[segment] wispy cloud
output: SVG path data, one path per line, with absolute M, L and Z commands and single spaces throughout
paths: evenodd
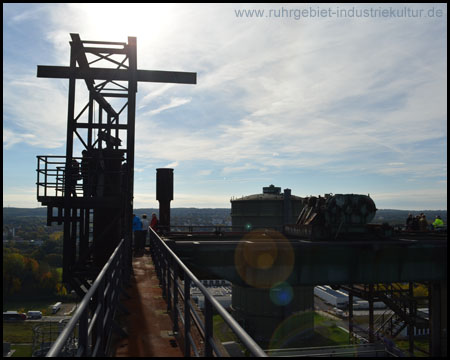
M 289 169 L 335 174 L 370 173 L 388 182 L 395 177 L 419 184 L 428 179 L 435 182 L 446 176 L 447 58 L 444 43 L 446 24 L 438 19 L 323 19 L 295 21 L 291 19 L 237 19 L 233 10 L 238 5 L 162 4 L 114 4 L 107 8 L 97 4 L 60 4 L 42 7 L 41 16 L 45 17 L 47 26 L 42 36 L 54 46 L 49 51 L 60 65 L 67 65 L 71 24 L 77 23 L 82 39 L 126 41 L 126 36 L 138 36 L 138 65 L 140 69 L 195 71 L 199 74 L 196 86 L 142 83 L 138 85 L 136 135 L 136 157 L 143 175 L 150 168 L 167 164 L 181 168 L 200 161 L 219 174 L 247 177 L 249 173 L 287 173 Z M 11 150 L 21 142 L 40 147 L 57 147 L 64 144 L 67 108 L 67 81 L 37 79 L 29 71 L 4 78 L 4 147 Z M 30 10 L 14 15 L 16 24 L 33 20 L 37 13 Z M 98 11 L 107 11 L 107 16 L 98 19 Z M 274 4 L 260 4 L 263 9 L 274 8 Z
M 14 79 L 8 74 L 4 79 L 4 88 L 3 99 L 4 113 L 3 117 L 4 121 L 4 147 L 9 148 L 18 143 L 24 142 L 32 146 L 37 146 L 43 148 L 56 148 L 61 146 L 65 143 L 66 132 L 67 100 L 65 95 L 60 91 L 58 82 L 52 82 L 46 79 L 38 79 L 31 75 L 15 74 Z
M 177 161 L 173 162 L 172 162 L 164 166 L 166 168 L 174 168 L 178 166 L 179 164 L 179 162 Z
M 200 170 L 198 174 L 201 176 L 206 176 L 211 175 L 213 171 L 211 170 Z
M 142 114 L 143 116 L 148 115 L 155 115 L 160 113 L 166 110 L 174 108 L 181 106 L 190 102 L 192 100 L 189 98 L 172 98 L 170 102 L 170 103 L 163 105 L 156 109 L 146 112 Z

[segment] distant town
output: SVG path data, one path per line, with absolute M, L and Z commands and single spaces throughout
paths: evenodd
M 3 207 L 3 241 L 14 240 L 17 242 L 24 241 L 34 243 L 34 245 L 42 245 L 44 241 L 49 240 L 52 233 L 63 231 L 62 225 L 53 224 L 52 226 L 46 226 L 47 209 L 45 207 L 39 208 L 25 208 Z M 214 225 L 231 226 L 231 208 L 173 208 L 171 211 L 171 225 L 176 226 L 209 226 Z M 390 225 L 404 225 L 409 212 L 414 216 L 424 212 L 429 222 L 433 222 L 437 215 L 441 216 L 445 224 L 447 224 L 447 210 L 407 210 L 379 209 L 372 223 L 387 223 Z M 144 214 L 151 215 L 154 211 L 159 217 L 159 209 L 146 208 L 144 209 L 135 209 L 134 212 L 140 217 Z

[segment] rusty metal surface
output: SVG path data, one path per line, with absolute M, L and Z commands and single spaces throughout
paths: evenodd
M 149 255 L 133 258 L 133 268 L 134 274 L 131 280 L 131 287 L 126 290 L 130 298 L 122 302 L 130 313 L 124 320 L 125 328 L 128 334 L 127 338 L 118 340 L 113 346 L 115 350 L 114 356 L 119 357 L 179 357 L 183 356 L 182 352 L 171 331 L 173 324 L 167 312 L 167 305 L 162 296 L 162 291 L 159 284 L 152 261 Z

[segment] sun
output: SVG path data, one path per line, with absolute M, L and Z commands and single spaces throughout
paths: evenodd
M 161 32 L 170 27 L 176 15 L 176 8 L 174 4 L 116 3 L 95 3 L 93 4 L 77 4 L 78 9 L 82 11 L 85 16 L 83 20 L 89 37 L 100 39 L 107 41 L 127 41 L 128 36 L 136 37 L 139 39 L 151 40 L 156 38 Z

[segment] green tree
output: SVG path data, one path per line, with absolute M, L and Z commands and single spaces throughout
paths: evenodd
M 49 255 L 45 256 L 45 261 L 52 267 L 62 267 L 63 260 L 63 256 L 60 254 L 47 254 Z
M 24 257 L 17 253 L 11 253 L 4 256 L 3 261 L 3 291 L 7 294 L 11 295 L 17 293 L 21 290 L 22 280 L 26 272 L 25 267 Z
M 59 275 L 56 269 L 50 269 L 50 271 L 46 272 L 41 275 L 40 284 L 39 288 L 43 290 L 47 292 L 53 293 L 57 291 L 58 279 Z
M 33 251 L 29 256 L 39 261 L 43 261 L 46 255 L 46 254 L 42 246 L 39 246 L 38 248 Z

